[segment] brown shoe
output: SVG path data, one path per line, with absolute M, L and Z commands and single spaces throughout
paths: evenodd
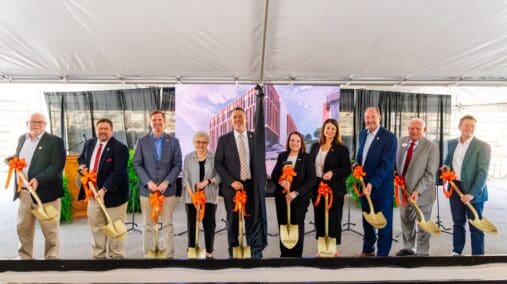
M 375 256 L 375 253 L 373 252 L 362 252 L 360 255 L 360 257 L 368 257 Z

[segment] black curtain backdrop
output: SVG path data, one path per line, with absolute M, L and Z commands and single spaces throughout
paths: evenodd
M 113 121 L 114 136 L 130 148 L 134 148 L 136 142 L 139 137 L 149 132 L 149 111 L 156 109 L 165 111 L 168 131 L 174 133 L 175 88 L 144 88 L 136 89 L 72 92 L 45 92 L 45 98 L 47 103 L 50 123 L 50 132 L 63 138 L 69 153 L 81 153 L 84 140 L 95 136 L 95 122 L 101 118 L 107 118 Z
M 427 130 L 426 137 L 438 145 L 440 149 L 440 161 L 443 161 L 444 149 L 444 140 L 448 139 L 450 134 L 451 104 L 451 95 L 441 95 L 384 91 L 357 89 L 341 89 L 340 94 L 340 127 L 342 131 L 343 141 L 350 150 L 353 159 L 356 155 L 359 132 L 365 128 L 363 110 L 368 107 L 379 107 L 381 112 L 381 125 L 393 132 L 397 137 L 408 136 L 407 127 L 408 121 L 412 118 L 418 117 L 425 120 Z

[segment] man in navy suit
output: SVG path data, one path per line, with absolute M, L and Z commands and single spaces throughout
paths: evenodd
M 486 182 L 490 164 L 491 154 L 491 150 L 490 145 L 474 136 L 476 120 L 472 115 L 465 115 L 460 119 L 459 126 L 461 137 L 448 141 L 448 151 L 443 168 L 450 168 L 455 171 L 457 179 L 455 182 L 458 188 L 463 192 L 464 196 L 460 198 L 454 191 L 450 198 L 450 205 L 453 222 L 453 255 L 461 255 L 465 242 L 465 226 L 467 218 L 474 218 L 471 212 L 463 203 L 470 202 L 481 218 L 484 204 L 488 199 L 487 186 Z M 471 243 L 472 255 L 484 255 L 484 233 L 470 224 Z
M 99 138 L 94 138 L 87 140 L 80 156 L 78 157 L 79 169 L 97 173 L 97 195 L 90 197 L 87 209 L 88 221 L 92 235 L 92 254 L 94 259 L 105 259 L 107 256 L 107 248 L 109 245 L 109 257 L 114 258 L 125 258 L 124 240 L 117 240 L 110 238 L 100 229 L 107 224 L 105 216 L 101 210 L 99 205 L 97 199 L 103 201 L 113 222 L 117 220 L 121 220 L 125 222 L 128 199 L 129 199 L 129 182 L 127 168 L 129 156 L 127 146 L 117 140 L 113 136 L 113 124 L 111 120 L 107 119 L 99 119 L 96 124 L 96 136 Z M 85 194 L 83 186 L 80 191 L 79 200 L 85 199 Z
M 232 256 L 232 247 L 239 246 L 238 233 L 238 214 L 233 211 L 234 205 L 233 198 L 237 190 L 245 189 L 247 195 L 246 212 L 249 216 L 245 216 L 245 221 L 246 235 L 248 244 L 258 243 L 251 239 L 255 232 L 253 232 L 256 206 L 254 197 L 254 185 L 253 181 L 254 175 L 254 134 L 246 129 L 246 114 L 244 110 L 238 107 L 233 109 L 231 113 L 233 131 L 223 135 L 219 139 L 215 159 L 215 167 L 222 180 L 220 187 L 220 192 L 223 197 L 227 215 L 229 255 Z M 252 246 L 252 258 L 262 258 L 262 253 L 263 247 Z
M 357 153 L 357 163 L 363 166 L 366 175 L 364 179 L 366 186 L 363 190 L 363 194 L 370 194 L 372 199 L 375 212 L 382 212 L 387 221 L 387 225 L 383 228 L 378 230 L 378 239 L 374 228 L 363 218 L 363 226 L 364 232 L 363 247 L 361 256 L 375 256 L 375 242 L 377 242 L 377 256 L 388 256 L 392 245 L 392 227 L 393 205 L 393 178 L 394 164 L 397 146 L 397 140 L 395 135 L 386 129 L 380 126 L 380 110 L 375 107 L 370 107 L 365 110 L 364 117 L 365 123 L 367 128 L 360 133 L 359 138 L 359 147 Z M 361 197 L 362 210 L 369 213 L 369 207 L 365 197 Z

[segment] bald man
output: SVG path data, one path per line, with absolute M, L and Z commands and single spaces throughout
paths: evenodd
M 45 132 L 46 124 L 46 119 L 41 113 L 33 113 L 27 122 L 28 133 L 21 136 L 18 141 L 18 145 L 16 151 L 16 156 L 25 159 L 27 164 L 23 171 L 31 186 L 38 194 L 44 206 L 53 206 L 59 214 L 61 205 L 60 199 L 63 195 L 63 190 L 62 173 L 64 168 L 66 156 L 63 140 L 58 137 Z M 22 189 L 19 193 L 16 191 L 17 185 L 15 183 L 15 189 L 14 200 L 19 199 L 17 231 L 20 245 L 18 251 L 19 258 L 24 259 L 31 259 L 33 256 L 33 244 L 35 232 L 36 219 L 30 211 L 38 207 L 31 196 L 25 184 L 22 185 Z M 56 222 L 44 222 L 39 224 L 45 239 L 45 246 L 44 255 L 46 259 L 57 258 L 59 254 L 59 233 L 60 213 L 58 216 Z
M 400 200 L 411 198 L 417 203 L 423 213 L 425 219 L 430 220 L 432 208 L 436 197 L 435 184 L 436 174 L 438 170 L 439 162 L 439 151 L 438 146 L 430 141 L 424 136 L 426 132 L 425 121 L 419 118 L 412 118 L 408 124 L 408 136 L 401 138 L 398 144 L 397 158 L 396 162 L 398 174 L 404 177 L 406 182 L 406 187 L 411 196 L 403 196 L 400 192 Z M 403 240 L 403 248 L 395 254 L 398 256 L 419 255 L 429 255 L 430 238 L 430 234 L 420 229 L 416 234 L 416 212 L 414 208 L 406 202 L 400 205 L 400 216 Z

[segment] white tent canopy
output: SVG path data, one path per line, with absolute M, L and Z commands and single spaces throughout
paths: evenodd
M 0 2 L 0 82 L 139 83 L 205 83 L 224 82 L 255 83 L 261 81 L 268 83 L 377 85 L 484 85 L 505 86 L 507 82 L 507 1 L 501 0 L 412 0 L 348 0 L 263 0 L 172 0 L 136 1 L 132 0 L 88 1 L 46 0 L 5 0 Z

